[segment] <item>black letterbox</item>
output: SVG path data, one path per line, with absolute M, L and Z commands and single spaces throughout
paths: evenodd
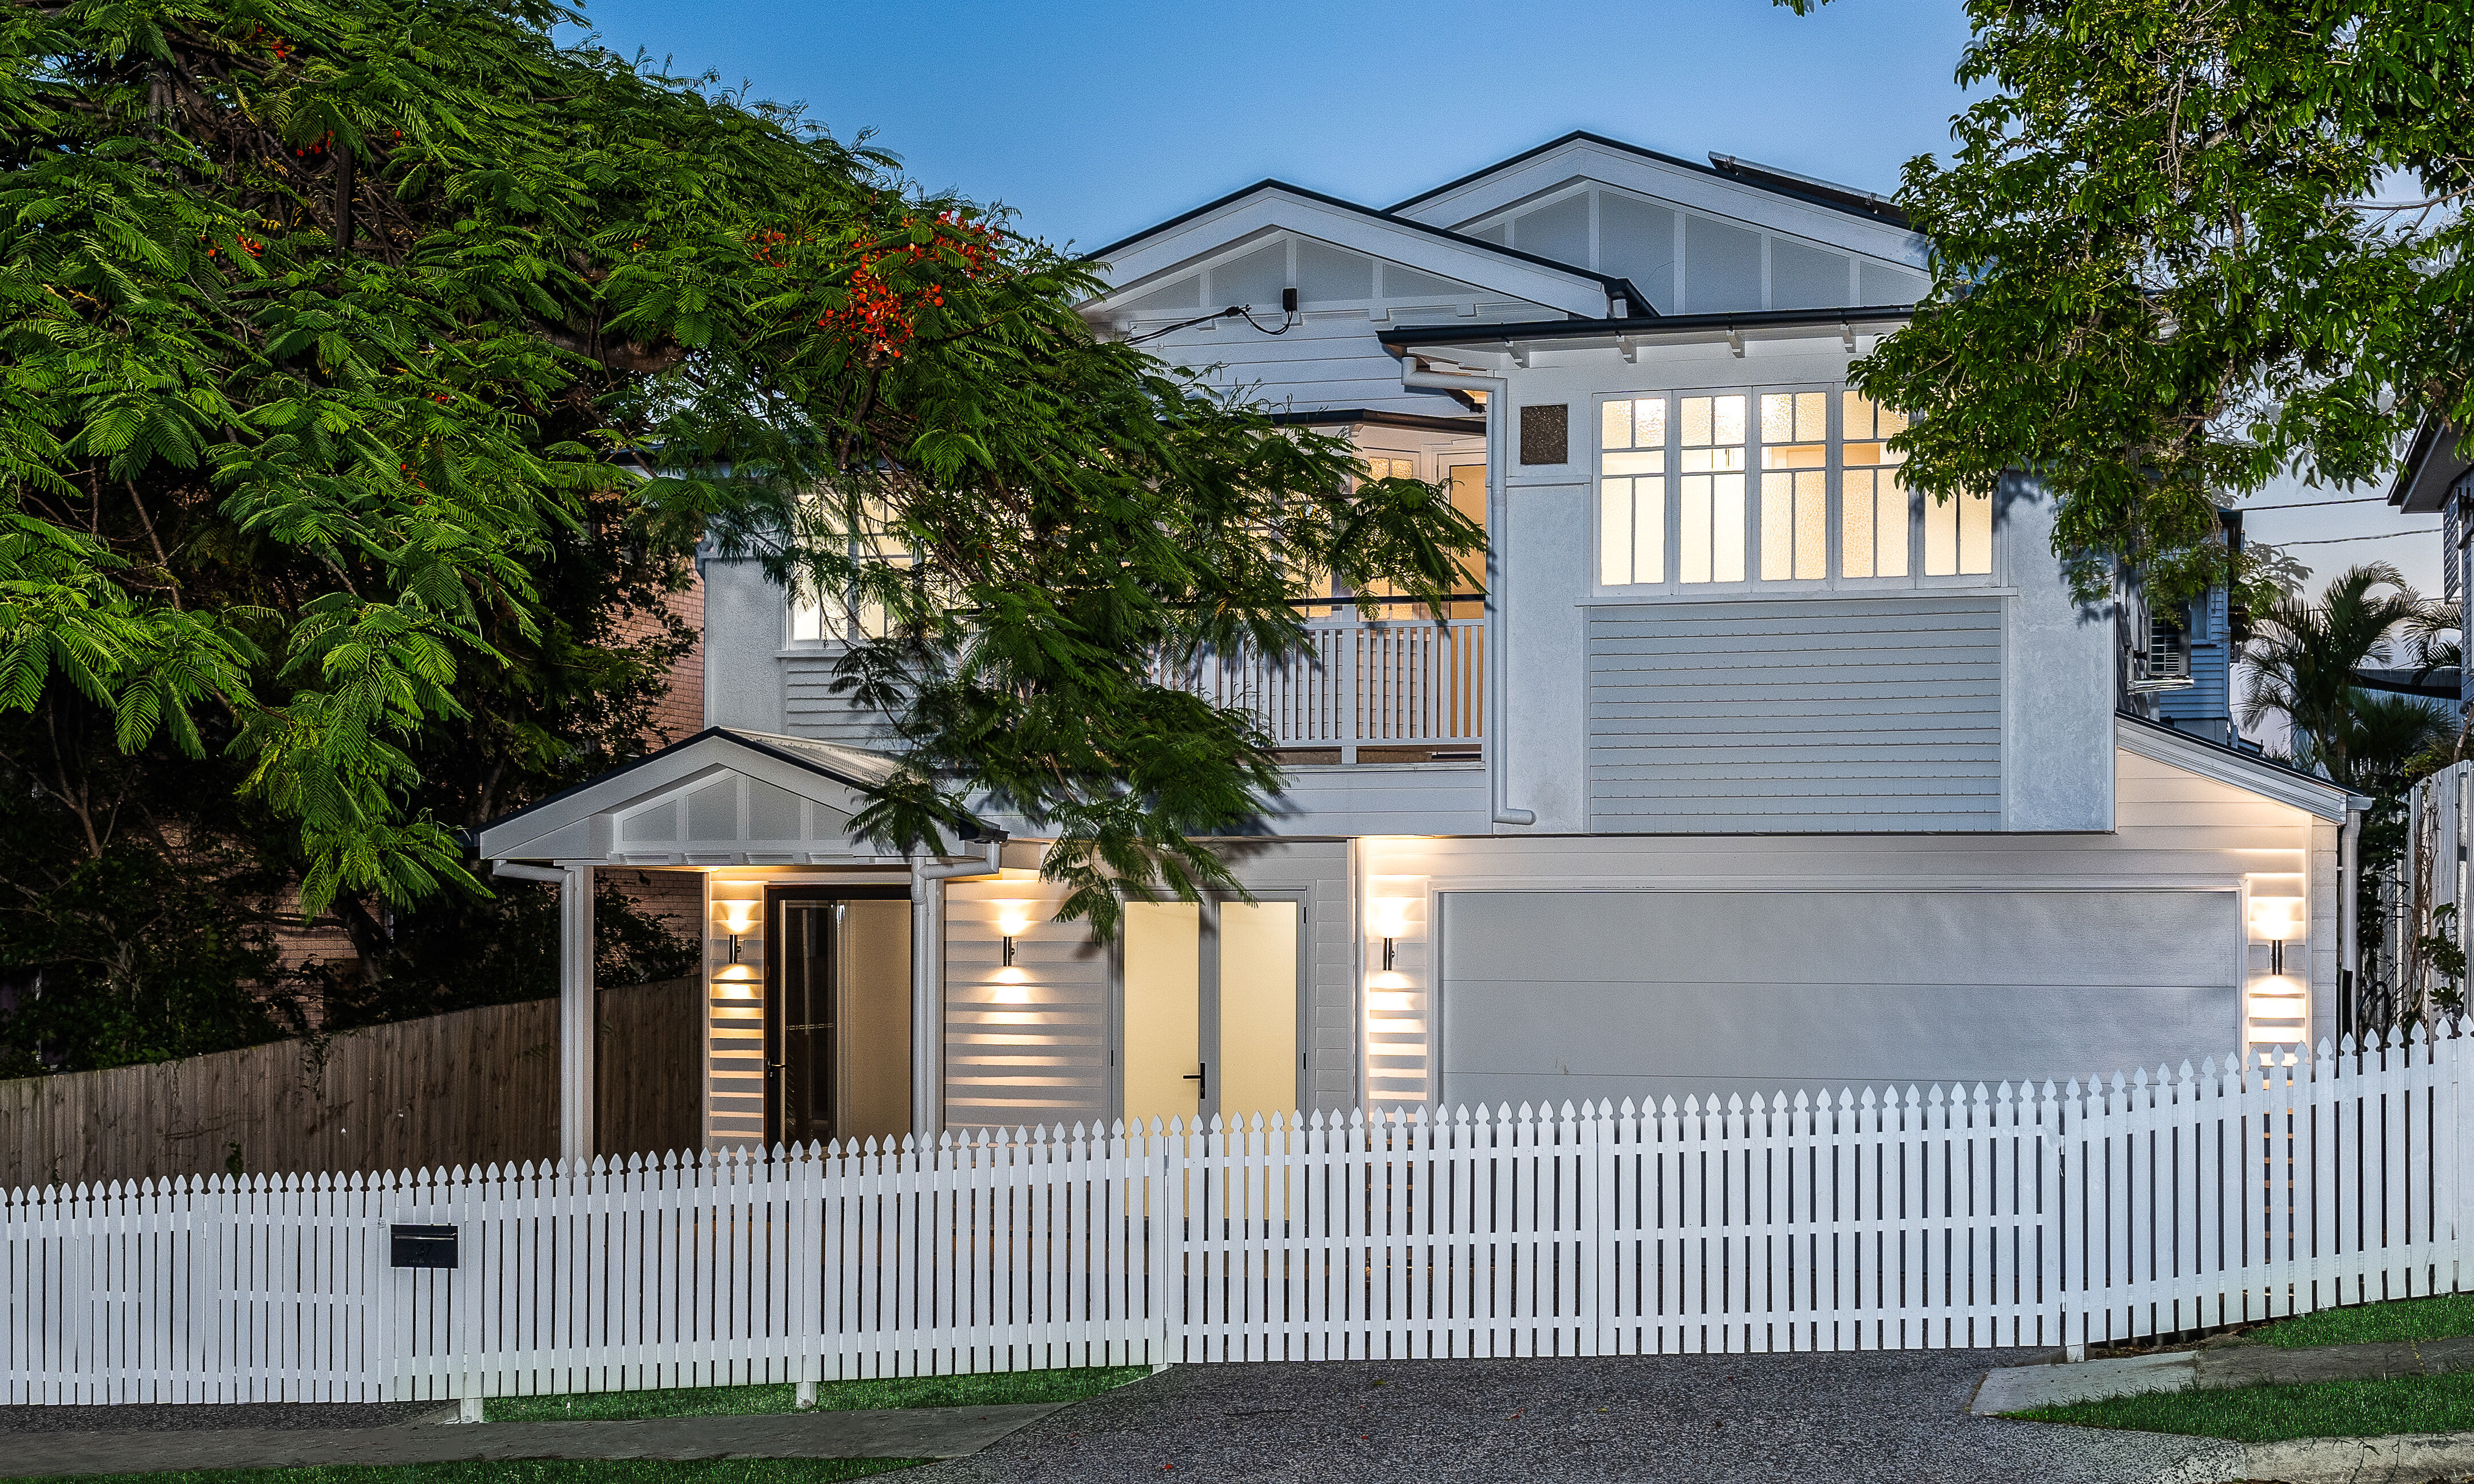
M 455 1269 L 458 1265 L 458 1229 L 451 1225 L 398 1225 L 391 1227 L 391 1267 L 405 1269 Z

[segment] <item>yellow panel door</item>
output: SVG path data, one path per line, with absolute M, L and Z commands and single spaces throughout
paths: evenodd
M 1200 1053 L 1201 999 L 1201 927 L 1199 908 L 1186 903 L 1128 903 L 1124 930 L 1123 1061 L 1122 1075 L 1124 1114 L 1129 1122 L 1176 1118 L 1191 1123 L 1202 1110 L 1203 1073 Z
M 1298 962 L 1300 908 L 1297 902 L 1269 901 L 1250 904 L 1230 902 L 1219 907 L 1218 1035 L 1220 1063 L 1212 1069 L 1216 1108 L 1231 1124 L 1258 1113 L 1291 1115 L 1297 1112 L 1299 1064 L 1298 1026 Z

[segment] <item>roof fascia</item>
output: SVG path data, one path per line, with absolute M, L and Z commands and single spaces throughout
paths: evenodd
M 1265 181 L 1089 255 L 1106 263 L 1112 287 L 1081 307 L 1087 313 L 1100 312 L 1154 278 L 1271 230 L 1287 230 L 1512 297 L 1574 313 L 1603 315 L 1610 299 L 1626 292 L 1622 280 L 1410 220 L 1386 216 L 1370 208 L 1275 181 Z
M 2344 788 L 2172 729 L 2116 713 L 2116 743 L 2122 750 L 2304 811 L 2321 819 L 2343 822 L 2352 794 Z
M 1334 409 L 1314 411 L 1274 413 L 1270 419 L 1279 425 L 1305 426 L 1369 425 L 1482 437 L 1486 429 L 1484 417 L 1446 417 L 1371 409 Z
M 1380 335 L 1381 344 L 1393 348 L 1466 348 L 1492 354 L 1527 343 L 1548 341 L 1578 343 L 1572 348 L 1616 348 L 1663 343 L 1721 342 L 1736 336 L 1758 339 L 1808 338 L 1813 330 L 1835 329 L 1861 334 L 1886 334 L 1904 326 L 1912 316 L 1913 306 L 1877 306 L 1835 309 L 1752 311 L 1723 314 L 1672 316 L 1629 320 L 1576 320 L 1468 325 L 1441 324 L 1396 327 Z
M 1390 213 L 1437 225 L 1455 225 L 1487 215 L 1571 180 L 1585 179 L 1912 267 L 1924 267 L 1925 240 L 1910 228 L 1839 203 L 1584 132 L 1577 132 L 1391 207 Z
M 2431 514 L 2443 510 L 2448 491 L 2468 467 L 2474 467 L 2459 436 L 2438 418 L 2426 419 L 2418 428 L 2391 483 L 2387 501 L 2406 514 Z

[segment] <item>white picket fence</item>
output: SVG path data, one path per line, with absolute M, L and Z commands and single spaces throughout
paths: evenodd
M 2321 1050 L 2298 1065 L 2232 1063 L 2051 1087 L 1783 1094 L 1767 1100 L 1292 1119 L 1236 1129 L 1061 1129 L 948 1137 L 932 1147 L 814 1149 L 365 1177 L 184 1181 L 11 1192 L 0 1209 L 0 1264 L 8 1296 L 0 1401 L 46 1402 L 429 1399 L 1127 1363 L 2088 1344 L 2458 1287 L 2466 1039 Z M 391 1269 L 388 1232 L 397 1223 L 458 1228 L 455 1271 Z

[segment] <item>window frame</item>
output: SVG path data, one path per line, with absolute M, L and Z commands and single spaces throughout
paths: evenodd
M 1989 571 L 1934 575 L 1926 574 L 1926 496 L 1902 483 L 1907 513 L 1907 572 L 1900 577 L 1851 577 L 1843 575 L 1847 472 L 1844 395 L 1856 389 L 1842 381 L 1635 389 L 1594 394 L 1590 403 L 1591 448 L 1589 484 L 1590 593 L 1598 598 L 1779 595 L 1807 595 L 1829 592 L 1872 593 L 1997 589 L 2007 582 L 2005 546 L 1998 503 L 1994 506 Z M 1744 396 L 1746 407 L 1744 528 L 1745 577 L 1739 581 L 1688 583 L 1682 582 L 1681 402 L 1685 396 Z M 1760 577 L 1762 482 L 1764 474 L 1793 471 L 1765 469 L 1760 413 L 1762 395 L 1826 394 L 1825 527 L 1824 577 L 1765 580 Z M 1663 481 L 1663 571 L 1660 582 L 1606 582 L 1608 527 L 1603 484 L 1609 477 L 1655 478 Z M 1604 437 L 1607 404 L 1661 398 L 1666 405 L 1662 474 L 1610 477 L 1605 471 L 1609 452 Z M 1860 469 L 1901 470 L 1904 465 L 1864 465 Z

